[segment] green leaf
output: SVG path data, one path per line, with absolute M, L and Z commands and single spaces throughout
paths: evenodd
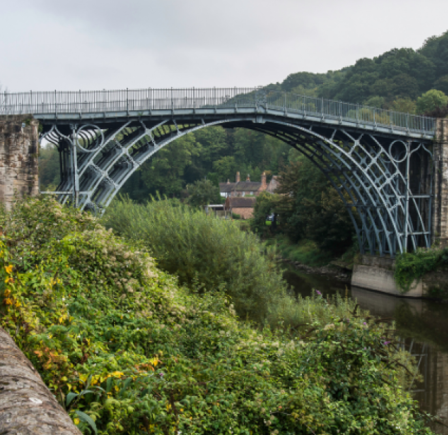
M 66 400 L 66 406 L 69 406 L 73 399 L 78 396 L 78 394 L 73 392 L 69 392 L 67 395 Z
M 92 418 L 88 415 L 81 411 L 77 410 L 75 411 L 79 418 L 89 424 L 92 428 L 95 434 L 97 434 L 97 430 L 96 425 Z

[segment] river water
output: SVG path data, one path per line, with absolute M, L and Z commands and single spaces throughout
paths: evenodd
M 412 390 L 422 409 L 436 416 L 444 423 L 448 425 L 448 301 L 444 302 L 418 299 L 400 298 L 346 285 L 337 281 L 333 278 L 308 274 L 298 271 L 286 271 L 284 277 L 297 293 L 308 297 L 314 289 L 321 291 L 324 296 L 338 293 L 343 296 L 347 295 L 357 300 L 361 308 L 369 310 L 373 315 L 383 318 L 392 318 L 395 322 L 401 345 L 412 353 L 416 358 L 423 380 L 413 385 Z M 432 428 L 438 434 L 448 435 L 448 428 L 436 423 Z

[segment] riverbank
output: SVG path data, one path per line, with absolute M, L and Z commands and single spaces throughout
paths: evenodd
M 286 259 L 282 259 L 282 262 L 286 264 L 290 267 L 296 270 L 302 271 L 308 274 L 318 275 L 322 276 L 331 277 L 343 283 L 349 284 L 351 280 L 352 273 L 350 269 L 345 268 L 344 266 L 340 266 L 333 262 L 327 265 L 319 267 L 315 267 L 309 266 L 300 262 Z
M 336 279 L 342 283 L 350 284 L 354 259 L 354 253 L 352 250 L 339 257 L 335 257 L 318 249 L 315 243 L 309 240 L 303 240 L 296 244 L 291 243 L 285 236 L 277 236 L 267 241 L 268 245 L 276 246 L 278 256 L 283 263 L 289 267 L 310 274 L 330 277 Z
M 332 297 L 336 294 L 353 299 L 364 310 L 368 310 L 373 315 L 383 319 L 394 321 L 400 346 L 414 354 L 421 376 L 421 381 L 415 382 L 411 389 L 414 397 L 419 403 L 421 410 L 437 416 L 444 424 L 448 424 L 448 415 L 445 404 L 448 391 L 448 335 L 444 333 L 448 327 L 448 302 L 422 299 L 401 298 L 344 284 L 329 277 L 311 274 L 290 267 L 285 271 L 284 276 L 291 288 L 297 296 L 306 297 L 318 290 L 326 297 Z M 437 434 L 448 435 L 448 427 L 435 423 L 432 427 Z

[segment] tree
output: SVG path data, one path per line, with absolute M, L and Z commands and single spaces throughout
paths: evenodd
M 443 92 L 448 95 L 448 75 L 445 75 L 441 77 L 434 83 L 434 88 Z
M 57 150 L 53 145 L 50 145 L 46 147 L 41 147 L 39 151 L 39 182 L 41 191 L 56 189 L 60 181 L 59 154 Z
M 411 113 L 415 113 L 416 107 L 416 103 L 409 98 L 398 98 L 392 102 L 390 108 L 390 109 L 398 112 Z
M 271 194 L 266 192 L 262 192 L 257 198 L 254 209 L 253 217 L 251 221 L 251 226 L 252 230 L 262 236 L 269 230 L 274 230 L 276 226 L 277 205 L 280 199 L 280 196 L 276 194 Z M 274 221 L 271 226 L 267 226 L 266 223 L 267 216 L 273 213 L 274 215 Z
M 158 191 L 163 194 L 169 197 L 179 196 L 184 187 L 183 177 L 188 166 L 192 164 L 193 158 L 201 153 L 201 145 L 196 140 L 194 135 L 186 135 L 171 143 L 156 153 L 154 157 L 144 164 L 141 170 L 142 179 L 148 190 L 148 193 L 154 194 Z
M 380 96 L 373 96 L 364 102 L 365 105 L 372 107 L 382 108 L 383 107 L 385 102 L 385 98 Z
M 418 98 L 416 108 L 417 113 L 422 114 L 428 113 L 445 106 L 448 104 L 448 96 L 441 91 L 433 89 L 431 89 Z
M 193 206 L 202 207 L 214 202 L 220 202 L 220 198 L 219 189 L 209 180 L 198 180 L 192 185 L 188 185 L 187 190 L 189 194 L 188 203 Z
M 279 217 L 279 230 L 285 233 L 294 244 L 305 238 L 314 241 L 321 249 L 336 255 L 342 254 L 353 242 L 354 229 L 353 224 L 342 200 L 323 173 L 306 158 L 302 156 L 286 166 L 279 176 L 279 186 L 276 191 L 278 195 L 275 204 L 275 211 Z M 263 204 L 259 204 L 261 209 Z

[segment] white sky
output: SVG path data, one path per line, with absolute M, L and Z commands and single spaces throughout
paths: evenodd
M 12 91 L 115 89 L 125 88 L 258 86 L 283 80 L 288 74 L 300 71 L 325 72 L 353 64 L 359 58 L 376 56 L 392 48 L 410 47 L 419 48 L 427 37 L 448 31 L 448 0 L 442 0 L 219 0 L 0 0 L 0 84 Z

